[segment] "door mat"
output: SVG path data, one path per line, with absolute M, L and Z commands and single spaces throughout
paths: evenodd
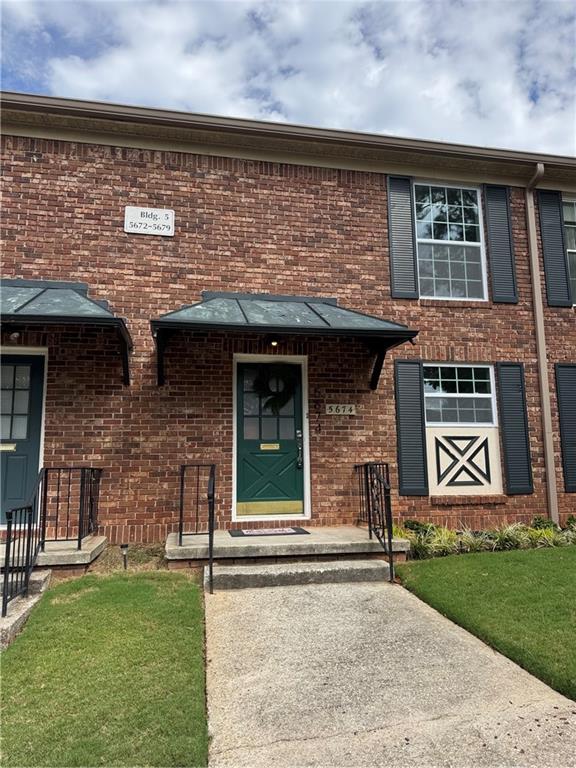
M 300 527 L 286 527 L 284 528 L 272 528 L 250 529 L 229 530 L 229 534 L 233 537 L 248 537 L 259 536 L 300 535 L 304 534 L 309 535 L 308 531 Z

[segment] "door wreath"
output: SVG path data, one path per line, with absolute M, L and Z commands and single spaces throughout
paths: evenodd
M 261 398 L 265 399 L 263 406 L 263 411 L 269 409 L 274 415 L 278 415 L 282 407 L 286 405 L 294 395 L 299 380 L 298 373 L 295 366 L 291 366 L 279 364 L 260 365 L 254 380 L 253 389 Z M 278 387 L 273 389 L 271 383 L 277 379 Z

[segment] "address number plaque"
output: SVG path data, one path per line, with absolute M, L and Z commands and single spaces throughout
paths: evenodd
M 356 404 L 326 404 L 326 414 L 333 415 L 356 415 Z

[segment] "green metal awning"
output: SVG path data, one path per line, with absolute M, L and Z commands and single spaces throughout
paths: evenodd
M 109 327 L 115 330 L 120 340 L 124 383 L 129 385 L 129 353 L 132 349 L 132 341 L 124 319 L 116 316 L 111 312 L 106 301 L 95 300 L 88 297 L 88 285 L 83 283 L 10 279 L 2 279 L 0 283 L 1 322 L 11 326 L 63 324 L 104 327 Z
M 334 298 L 327 298 L 215 292 L 204 291 L 200 303 L 185 306 L 151 321 L 152 332 L 156 341 L 158 368 L 158 385 L 164 384 L 164 356 L 168 340 L 173 333 L 181 330 L 196 331 L 251 332 L 272 336 L 287 335 L 315 335 L 344 337 L 364 340 L 374 352 L 376 357 L 370 383 L 372 389 L 376 390 L 386 351 L 391 348 L 414 339 L 418 332 L 404 325 L 341 307 Z

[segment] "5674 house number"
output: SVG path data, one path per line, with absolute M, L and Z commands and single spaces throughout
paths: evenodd
M 352 404 L 326 404 L 326 414 L 333 415 L 356 415 L 356 405 Z
M 132 206 L 125 206 L 124 232 L 138 234 L 170 236 L 174 236 L 174 230 L 175 214 L 173 210 L 136 207 Z

